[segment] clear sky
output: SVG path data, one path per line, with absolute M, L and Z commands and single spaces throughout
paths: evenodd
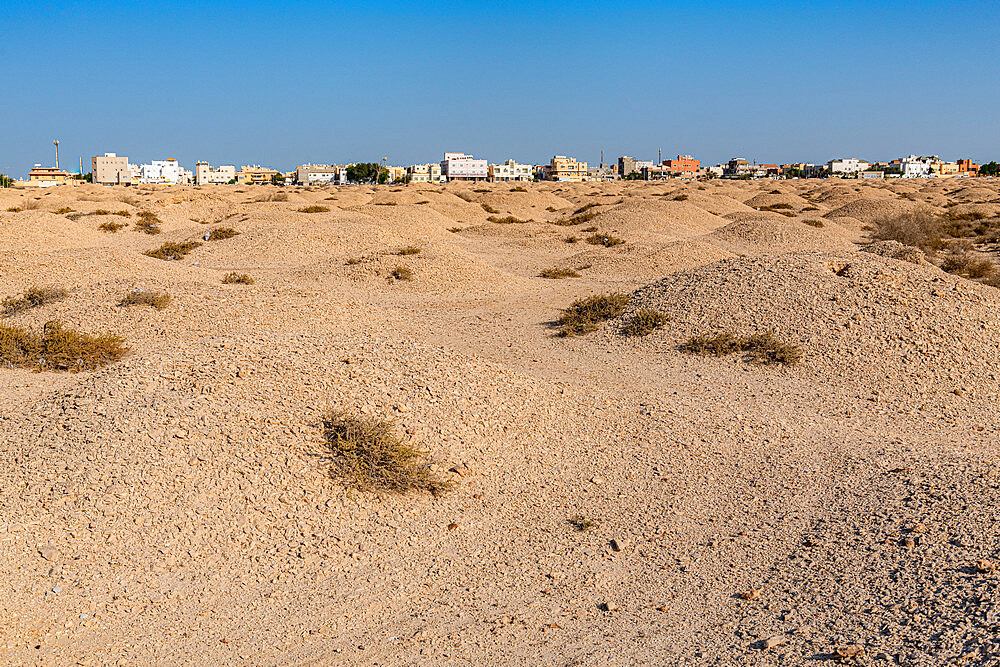
M 0 9 L 0 172 L 23 176 L 33 163 L 52 164 L 52 139 L 60 139 L 61 166 L 69 168 L 97 153 L 116 152 L 138 162 L 174 156 L 190 169 L 198 159 L 217 164 L 259 163 L 288 170 L 301 163 L 389 160 L 400 165 L 440 160 L 442 151 L 466 151 L 491 160 L 547 161 L 553 154 L 567 154 L 596 164 L 602 148 L 609 163 L 624 153 L 648 160 L 687 152 L 710 164 L 739 155 L 759 162 L 824 161 L 836 157 L 888 159 L 912 153 L 1000 160 L 1000 1 L 733 2 L 405 2 L 120 2 L 6 2 Z

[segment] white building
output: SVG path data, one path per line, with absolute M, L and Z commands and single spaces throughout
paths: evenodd
M 488 166 L 487 174 L 490 181 L 529 181 L 533 179 L 534 166 L 530 164 L 521 164 L 511 159 L 501 164 L 492 164 Z
M 486 159 L 476 159 L 470 154 L 445 152 L 441 164 L 442 176 L 449 181 L 458 180 L 485 180 L 488 175 L 488 167 Z
M 195 169 L 194 178 L 195 185 L 218 184 L 227 184 L 236 179 L 236 170 L 234 165 L 225 165 L 214 168 L 212 168 L 208 162 L 198 162 Z
M 440 183 L 444 181 L 441 164 L 433 164 L 412 165 L 406 169 L 407 174 L 411 183 Z
M 863 160 L 852 158 L 831 159 L 827 164 L 827 166 L 833 174 L 856 174 L 864 171 L 870 167 L 870 163 Z
M 342 185 L 347 183 L 347 167 L 342 165 L 301 165 L 297 167 L 295 179 L 296 183 L 302 185 L 307 185 L 319 183 L 330 183 Z
M 900 160 L 901 177 L 906 178 L 928 177 L 930 173 L 932 163 L 940 159 L 936 156 L 919 157 L 915 155 L 911 155 Z
M 139 167 L 139 175 L 138 182 L 142 183 L 165 184 L 177 184 L 181 182 L 181 168 L 178 162 L 172 158 L 159 161 L 154 160 L 149 164 L 144 164 Z

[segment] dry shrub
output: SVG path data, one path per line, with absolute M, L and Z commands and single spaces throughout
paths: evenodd
M 448 231 L 454 233 L 456 233 L 461 231 L 464 229 L 461 227 L 452 227 L 447 230 Z
M 596 203 L 588 203 L 574 211 L 573 216 L 580 215 L 586 212 L 595 207 L 600 205 Z
M 312 205 L 307 207 L 299 208 L 297 212 L 304 213 L 310 213 L 308 214 L 326 212 L 330 211 L 329 207 L 318 205 Z
M 960 248 L 947 256 L 943 261 L 940 268 L 947 272 L 971 279 L 989 279 L 997 270 L 997 265 L 989 258 L 978 254 L 970 250 L 960 246 Z
M 874 228 L 871 233 L 872 240 L 894 240 L 906 245 L 917 247 L 927 253 L 940 249 L 945 244 L 942 238 L 943 224 L 942 219 L 931 211 L 926 209 L 903 213 L 897 216 L 876 221 Z
M 395 252 L 396 255 L 401 256 L 415 255 L 421 253 L 421 248 L 416 246 L 411 245 L 401 248 Z
M 105 209 L 95 209 L 97 210 L 84 215 L 95 216 L 103 216 L 114 215 L 124 217 L 131 217 L 131 213 L 127 210 L 113 211 Z M 145 214 L 153 215 L 148 212 L 143 212 L 138 214 L 140 218 Z
M 391 273 L 392 278 L 401 281 L 409 281 L 413 279 L 414 273 L 410 268 L 403 266 L 396 266 Z
M 557 267 L 542 270 L 539 275 L 539 277 L 550 279 L 577 278 L 581 276 L 576 270 L 568 268 L 561 268 Z
M 632 317 L 625 323 L 621 330 L 622 334 L 629 336 L 646 336 L 667 323 L 668 319 L 663 313 L 652 309 L 640 309 L 634 313 Z
M 358 264 L 362 263 L 363 260 L 360 258 L 350 258 L 346 260 L 345 264 L 349 266 L 357 265 Z
M 98 226 L 98 229 L 105 232 L 114 233 L 121 230 L 128 225 L 125 223 L 114 221 L 105 221 Z
M 598 323 L 622 316 L 630 300 L 630 296 L 623 293 L 612 293 L 603 295 L 596 295 L 576 301 L 563 311 L 556 323 L 559 329 L 557 335 L 567 337 L 588 333 L 596 329 Z
M 556 208 L 550 205 L 551 206 L 547 206 L 545 210 L 549 212 L 556 212 L 557 210 Z
M 674 202 L 675 201 L 685 201 L 690 197 L 686 194 L 681 193 L 673 197 Z
M 501 224 L 523 224 L 531 222 L 533 220 L 523 220 L 511 215 L 503 217 L 490 216 L 486 219 L 490 222 Z
M 611 235 L 597 233 L 585 238 L 586 242 L 592 245 L 601 245 L 605 247 L 611 247 L 626 243 L 625 240 Z
M 163 222 L 154 213 L 147 211 L 143 211 L 136 214 L 138 219 L 134 226 L 135 229 L 151 235 L 159 234 L 161 230 L 160 226 Z
M 249 275 L 235 272 L 230 272 L 224 276 L 222 282 L 225 284 L 243 284 L 247 285 L 254 284 L 255 280 Z
M 571 235 L 565 238 L 565 242 L 572 244 L 577 242 L 579 240 L 577 236 L 573 235 Z
M 385 206 L 394 206 L 399 205 L 395 202 L 375 202 L 374 205 Z
M 806 219 L 802 222 L 807 225 L 818 228 L 824 227 L 824 222 L 819 219 L 811 218 L 813 219 Z
M 241 233 L 232 228 L 228 227 L 218 227 L 220 228 L 215 228 L 210 231 L 206 238 L 207 241 L 215 241 L 227 239 L 234 237 Z
M 511 187 L 510 192 L 527 192 L 527 189 L 521 186 L 516 186 L 512 188 Z
M 194 249 L 202 245 L 199 241 L 186 241 L 181 243 L 171 242 L 167 242 L 156 249 L 147 251 L 143 253 L 147 256 L 164 260 L 179 260 L 188 254 Z
M 423 200 L 415 202 L 415 205 L 423 205 L 431 203 L 428 201 L 430 200 Z
M 453 486 L 451 482 L 438 478 L 417 449 L 401 440 L 393 431 L 392 423 L 365 416 L 355 416 L 344 411 L 334 411 L 327 414 L 323 421 L 324 436 L 334 455 L 334 475 L 361 491 L 384 491 L 403 493 L 413 490 L 425 490 L 435 494 L 445 491 Z
M 57 321 L 47 322 L 40 332 L 28 328 L 0 324 L 0 360 L 10 366 L 43 370 L 76 372 L 95 369 L 121 358 L 128 350 L 119 337 L 109 334 L 94 336 L 67 328 Z
M 55 214 L 59 214 L 59 215 L 76 212 L 75 211 L 75 210 L 69 207 L 62 207 L 52 212 Z
M 724 356 L 739 352 L 745 353 L 748 361 L 761 364 L 782 364 L 790 366 L 795 365 L 801 360 L 802 354 L 800 347 L 782 341 L 770 332 L 759 333 L 746 337 L 739 337 L 727 331 L 713 336 L 698 335 L 692 337 L 681 345 L 681 350 L 689 353 L 707 356 Z
M 577 531 L 585 532 L 597 526 L 597 522 L 581 514 L 578 514 L 567 520 Z
M 590 210 L 584 210 L 584 212 L 574 215 L 567 219 L 551 221 L 554 224 L 561 226 L 571 226 L 581 224 L 588 222 L 597 216 L 597 212 Z
M 482 207 L 484 211 L 490 214 L 495 214 L 500 212 L 496 209 L 492 207 L 486 203 L 481 203 L 481 207 Z
M 48 287 L 31 286 L 20 297 L 9 297 L 4 299 L 0 306 L 0 311 L 3 315 L 8 316 L 65 299 L 70 295 L 65 288 L 52 286 Z
M 168 293 L 161 291 L 149 291 L 138 289 L 128 292 L 122 300 L 119 305 L 124 307 L 136 305 L 147 305 L 159 310 L 166 308 L 171 299 Z

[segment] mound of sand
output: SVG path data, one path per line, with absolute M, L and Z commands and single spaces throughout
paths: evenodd
M 849 203 L 840 206 L 826 213 L 824 217 L 834 218 L 841 217 L 851 217 L 866 223 L 870 223 L 891 218 L 920 209 L 923 205 L 909 200 L 861 198 L 860 197 Z
M 646 238 L 657 240 L 688 238 L 708 233 L 726 224 L 726 220 L 718 216 L 709 213 L 697 205 L 683 201 L 644 199 L 640 200 L 627 200 L 602 211 L 594 218 L 581 226 L 597 226 L 601 232 L 618 234 L 628 239 L 639 239 Z
M 730 253 L 740 255 L 755 255 L 767 253 L 777 253 L 811 249 L 848 250 L 853 247 L 849 236 L 843 229 L 827 225 L 821 228 L 810 226 L 799 220 L 777 215 L 757 213 L 757 217 L 750 217 L 740 214 L 733 214 L 744 219 L 737 220 L 701 238 Z
M 734 256 L 715 244 L 694 240 L 686 240 L 659 244 L 641 243 L 630 243 L 606 249 L 588 249 L 573 255 L 565 262 L 568 267 L 587 267 L 584 274 L 590 277 L 600 276 L 613 280 L 635 281 L 650 275 L 662 275 L 707 264 Z
M 995 307 L 996 290 L 948 275 L 933 267 L 889 259 L 867 252 L 847 253 L 799 253 L 765 257 L 729 259 L 672 275 L 633 294 L 634 308 L 653 308 L 668 315 L 670 326 L 650 337 L 660 347 L 671 350 L 689 336 L 730 331 L 744 334 L 774 330 L 784 340 L 801 345 L 805 355 L 801 369 L 787 372 L 806 373 L 816 382 L 852 384 L 863 397 L 875 392 L 920 395 L 978 391 L 998 395 L 997 370 L 1000 366 L 1000 314 Z

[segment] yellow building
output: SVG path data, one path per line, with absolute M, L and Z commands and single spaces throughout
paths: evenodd
M 402 182 L 407 173 L 407 169 L 404 167 L 387 166 L 383 167 L 388 171 L 388 178 L 387 182 L 391 183 Z
M 937 174 L 943 176 L 950 176 L 959 173 L 959 166 L 957 162 L 949 162 L 937 160 L 930 163 L 930 168 L 929 170 L 931 174 Z
M 65 184 L 70 174 L 56 167 L 43 167 L 37 164 L 29 173 L 28 186 L 44 187 Z
M 545 173 L 546 180 L 553 181 L 579 182 L 588 180 L 588 174 L 587 163 L 578 161 L 571 157 L 555 155 L 550 161 L 548 168 Z
M 257 165 L 242 166 L 240 170 L 237 174 L 237 182 L 244 185 L 252 185 L 270 184 L 272 176 L 277 175 L 284 175 L 282 172 Z

